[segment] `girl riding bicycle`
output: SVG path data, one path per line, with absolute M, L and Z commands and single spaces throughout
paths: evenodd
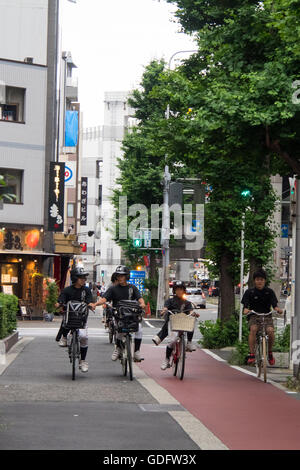
M 170 365 L 170 360 L 172 352 L 175 339 L 177 335 L 176 333 L 169 332 L 169 320 L 170 314 L 168 310 L 175 313 L 179 313 L 182 312 L 188 315 L 193 311 L 193 307 L 191 302 L 187 301 L 185 297 L 186 289 L 184 282 L 180 281 L 175 281 L 173 285 L 173 289 L 174 297 L 167 300 L 164 308 L 161 313 L 165 316 L 165 322 L 163 326 L 158 335 L 153 337 L 152 340 L 154 344 L 159 345 L 169 334 L 169 339 L 168 344 L 166 348 L 166 356 L 161 365 L 161 370 L 166 370 Z M 194 331 L 187 333 L 188 342 L 186 350 L 191 352 L 196 350 L 196 347 L 192 344 L 192 340 Z M 200 315 L 194 312 L 193 315 L 199 317 Z

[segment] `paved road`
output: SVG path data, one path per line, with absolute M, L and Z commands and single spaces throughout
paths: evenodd
M 111 359 L 112 347 L 109 343 L 98 313 L 89 317 L 89 346 L 88 359 L 91 367 L 87 375 L 79 372 L 75 382 L 71 382 L 71 369 L 65 348 L 58 348 L 55 338 L 60 322 L 59 317 L 50 323 L 30 321 L 19 321 L 18 328 L 21 339 L 7 357 L 7 364 L 0 367 L 0 449 L 15 450 L 48 449 L 78 449 L 167 450 L 199 450 L 199 444 L 191 437 L 195 419 L 165 391 L 135 367 L 135 380 L 131 382 L 122 376 L 120 363 L 112 363 Z M 144 323 L 144 343 L 152 344 L 151 339 L 158 331 L 162 322 L 155 320 Z M 178 417 L 174 417 L 171 413 L 177 413 Z

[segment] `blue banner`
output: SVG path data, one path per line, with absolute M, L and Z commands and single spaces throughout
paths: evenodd
M 145 271 L 130 271 L 130 278 L 129 282 L 137 287 L 141 293 L 142 295 L 145 291 L 144 282 L 146 275 Z
M 65 122 L 65 147 L 73 147 L 77 145 L 78 139 L 78 111 L 66 111 Z

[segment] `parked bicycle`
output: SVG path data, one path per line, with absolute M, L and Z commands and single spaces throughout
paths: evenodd
M 75 380 L 76 372 L 76 362 L 80 360 L 80 334 L 79 330 L 85 328 L 87 321 L 88 317 L 88 313 L 89 307 L 85 302 L 73 301 L 69 301 L 66 306 L 63 319 L 63 324 L 65 328 L 70 329 L 67 340 L 68 352 L 69 358 L 72 365 L 72 380 Z
M 262 318 L 262 321 L 260 327 L 257 332 L 256 336 L 255 355 L 255 361 L 257 377 L 260 377 L 263 370 L 264 381 L 266 384 L 267 380 L 267 368 L 268 346 L 268 335 L 266 331 L 266 325 L 265 318 L 273 313 L 272 311 L 267 313 L 259 313 L 252 311 L 247 314 L 247 316 L 254 314 Z
M 183 380 L 185 369 L 186 352 L 187 338 L 187 333 L 194 331 L 195 323 L 196 319 L 192 312 L 189 316 L 183 312 L 179 313 L 173 312 L 169 310 L 168 311 L 170 315 L 169 319 L 170 323 L 170 329 L 172 333 L 177 333 L 175 339 L 173 343 L 173 348 L 170 363 L 170 367 L 172 367 L 174 376 L 178 376 L 182 380 Z
M 118 335 L 121 339 L 120 344 L 121 353 L 120 356 L 120 360 L 122 368 L 122 372 L 125 377 L 129 371 L 129 376 L 130 380 L 133 380 L 133 365 L 132 342 L 132 333 L 137 332 L 139 327 L 139 324 L 142 320 L 142 315 L 143 311 L 138 302 L 133 300 L 123 300 L 118 303 L 117 309 L 114 309 L 114 314 Z

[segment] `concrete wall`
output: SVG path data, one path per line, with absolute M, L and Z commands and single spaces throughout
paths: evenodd
M 36 64 L 47 65 L 47 34 L 48 12 L 48 0 L 0 0 L 1 19 L 0 36 L 0 58 L 22 61 L 27 57 L 33 57 Z
M 47 69 L 43 67 L 0 60 L 0 77 L 6 85 L 25 88 L 25 124 L 10 122 L 0 122 L 0 167 L 24 170 L 23 189 L 23 204 L 4 204 L 4 208 L 1 212 L 1 221 L 5 223 L 15 223 L 43 225 L 44 203 L 43 199 L 45 175 L 45 139 L 46 123 Z

